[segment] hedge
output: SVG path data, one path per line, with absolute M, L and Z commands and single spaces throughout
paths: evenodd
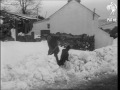
M 83 50 L 87 50 L 91 51 L 95 49 L 94 40 L 95 42 L 94 38 L 94 34 L 93 36 L 90 36 L 86 34 L 79 35 L 75 35 L 63 33 L 58 33 L 54 34 L 51 34 L 58 37 L 59 37 L 59 45 L 62 46 L 67 47 L 65 46 L 70 45 L 72 49 Z

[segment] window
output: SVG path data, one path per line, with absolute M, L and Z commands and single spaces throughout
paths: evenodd
M 50 24 L 47 24 L 47 28 L 50 29 Z

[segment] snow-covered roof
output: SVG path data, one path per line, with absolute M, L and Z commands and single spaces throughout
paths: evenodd
M 32 17 L 21 14 L 17 14 L 11 13 L 13 14 L 20 17 L 28 19 L 38 19 L 33 17 Z
M 116 22 L 107 22 L 107 19 L 100 19 L 99 22 L 99 28 L 106 29 L 110 29 L 111 30 L 116 26 L 118 26 L 118 23 Z
M 37 18 L 26 15 L 16 13 L 12 12 L 6 12 L 6 13 L 16 16 L 26 19 L 35 19 L 36 21 Z
M 104 29 L 108 29 L 112 30 L 114 27 L 118 26 L 116 22 L 111 23 L 105 24 L 100 26 L 100 28 Z
M 47 18 L 43 20 L 39 20 L 35 22 L 34 21 L 34 25 L 36 23 L 39 23 L 44 22 L 49 20 L 49 18 Z

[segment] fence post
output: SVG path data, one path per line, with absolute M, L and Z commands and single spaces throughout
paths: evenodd
M 18 39 L 18 23 L 16 19 L 14 19 L 15 23 L 15 27 L 16 35 L 16 42 Z
M 18 39 L 18 31 L 16 27 L 15 31 L 16 35 L 16 42 Z
M 16 40 L 16 31 L 13 27 L 10 31 L 11 32 L 11 36 L 14 40 L 15 42 Z
M 34 32 L 31 32 L 32 39 L 34 40 Z

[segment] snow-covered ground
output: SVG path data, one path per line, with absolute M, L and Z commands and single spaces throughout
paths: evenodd
M 87 81 L 98 78 L 101 75 L 108 75 L 106 74 L 113 75 L 117 75 L 117 39 L 113 40 L 113 45 L 94 50 L 95 51 L 90 51 L 70 50 L 69 53 L 69 62 L 66 62 L 66 66 L 60 67 L 57 64 L 54 56 L 52 55 L 47 56 L 48 48 L 47 43 L 46 41 L 38 42 L 15 42 L 17 41 L 11 42 L 1 42 L 1 90 L 42 90 L 47 88 L 56 89 L 69 89 L 75 87 L 79 84 L 81 83 L 81 84 L 85 81 Z M 59 59 L 63 48 L 61 46 L 60 48 Z

